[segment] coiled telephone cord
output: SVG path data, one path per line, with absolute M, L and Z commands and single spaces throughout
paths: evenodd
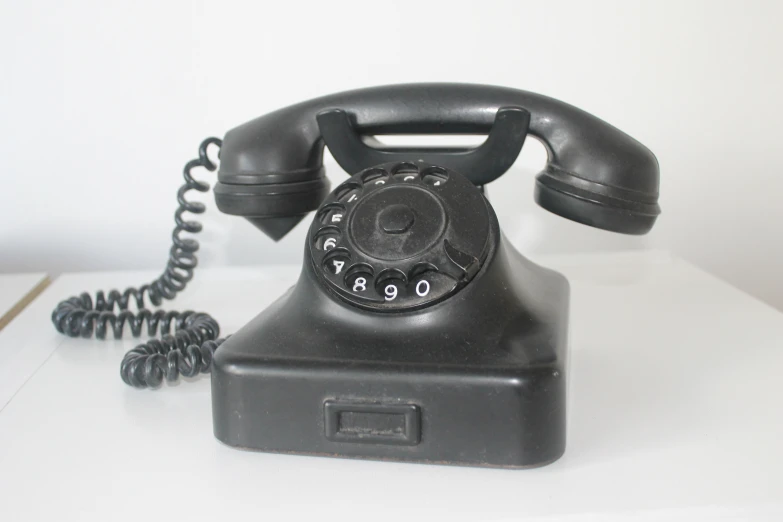
M 220 331 L 218 322 L 206 313 L 148 310 L 145 304 L 145 293 L 151 305 L 158 306 L 165 300 L 173 300 L 192 278 L 197 262 L 198 240 L 181 237 L 184 232 L 195 234 L 202 230 L 201 222 L 184 220 L 183 213 L 202 214 L 206 209 L 202 203 L 189 201 L 184 197 L 189 190 L 209 191 L 209 184 L 195 180 L 190 171 L 200 166 L 211 172 L 217 167 L 209 158 L 208 149 L 212 144 L 219 149 L 222 144 L 219 138 L 209 137 L 200 144 L 197 158 L 187 162 L 183 172 L 185 182 L 177 192 L 178 207 L 175 213 L 175 221 L 169 258 L 163 274 L 149 284 L 128 288 L 122 294 L 115 288 L 107 293 L 97 291 L 94 302 L 87 292 L 60 302 L 52 313 L 52 321 L 59 332 L 74 337 L 105 339 L 109 325 L 116 340 L 122 338 L 126 323 L 134 337 L 140 337 L 146 322 L 148 336 L 156 336 L 159 328 L 161 339 L 151 339 L 129 351 L 121 363 L 120 374 L 125 383 L 138 388 L 158 387 L 164 378 L 169 382 L 175 382 L 181 375 L 188 377 L 210 372 L 215 351 L 225 339 L 218 338 Z M 128 309 L 132 298 L 138 310 L 134 312 Z

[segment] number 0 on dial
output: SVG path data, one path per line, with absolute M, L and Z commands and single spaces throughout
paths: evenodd
M 415 290 L 418 296 L 424 297 L 428 295 L 430 291 L 430 283 L 425 280 L 420 280 L 416 285 Z

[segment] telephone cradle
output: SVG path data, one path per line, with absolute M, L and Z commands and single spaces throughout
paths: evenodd
M 143 322 L 158 317 L 163 335 L 129 352 L 120 370 L 126 384 L 155 387 L 179 375 L 211 372 L 214 433 L 219 440 L 233 447 L 273 452 L 514 468 L 540 467 L 557 459 L 565 452 L 569 286 L 564 276 L 530 262 L 505 239 L 483 188 L 511 168 L 529 134 L 543 142 L 549 158 L 535 185 L 535 201 L 550 212 L 587 225 L 625 234 L 647 234 L 658 216 L 658 160 L 642 144 L 596 117 L 557 100 L 529 92 L 492 86 L 449 84 L 410 84 L 362 89 L 319 98 L 273 112 L 229 131 L 223 140 L 206 141 L 184 173 L 191 188 L 207 190 L 190 178 L 190 167 L 216 168 L 205 152 L 210 144 L 221 145 L 216 201 L 220 211 L 244 217 L 273 239 L 280 239 L 313 210 L 300 277 L 296 285 L 227 340 L 218 339 L 218 323 L 208 315 L 186 312 L 168 317 L 126 311 L 132 296 L 142 310 L 145 291 L 154 305 L 182 290 L 193 272 L 197 242 L 175 241 L 172 258 L 181 261 L 149 286 L 98 296 L 95 307 L 86 294 L 62 302 L 52 317 L 59 330 L 70 335 L 105 335 L 107 322 L 121 336 L 123 312 L 137 335 Z M 370 139 L 383 134 L 485 134 L 488 138 L 477 148 L 393 148 Z M 351 177 L 330 193 L 322 162 L 324 145 Z M 177 213 L 179 231 L 198 232 Z M 191 203 L 184 211 L 202 212 Z

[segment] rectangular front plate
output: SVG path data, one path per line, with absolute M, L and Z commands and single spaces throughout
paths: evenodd
M 420 410 L 418 406 L 410 404 L 391 404 L 354 402 L 327 400 L 324 404 L 325 428 L 325 435 L 327 439 L 337 442 L 365 443 L 399 445 L 415 445 L 419 443 L 421 429 Z

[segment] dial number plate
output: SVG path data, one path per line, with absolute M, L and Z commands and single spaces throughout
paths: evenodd
M 318 211 L 309 235 L 311 256 L 319 277 L 341 297 L 356 305 L 382 311 L 402 311 L 427 306 L 447 297 L 469 282 L 486 256 L 490 234 L 490 212 L 480 191 L 465 178 L 450 170 L 434 166 L 402 163 L 382 165 L 360 172 L 335 189 Z

